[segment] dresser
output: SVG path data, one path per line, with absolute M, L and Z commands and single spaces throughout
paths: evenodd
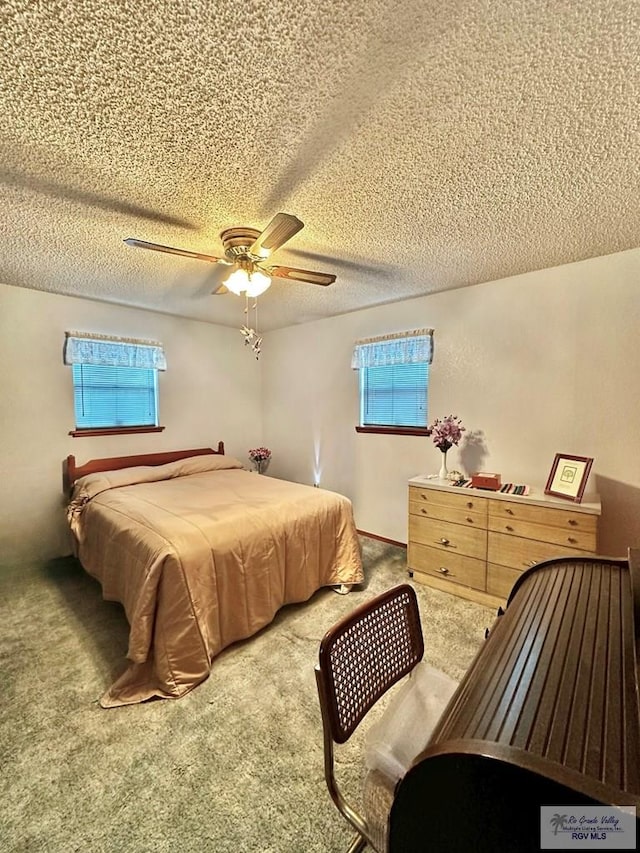
M 408 568 L 416 581 L 491 606 L 503 603 L 521 573 L 536 563 L 555 557 L 594 555 L 597 551 L 598 522 L 601 510 L 599 499 L 594 498 L 579 504 L 544 494 L 542 489 L 532 489 L 528 496 L 518 496 L 450 485 L 447 481 L 416 476 L 409 481 L 408 546 L 407 555 Z

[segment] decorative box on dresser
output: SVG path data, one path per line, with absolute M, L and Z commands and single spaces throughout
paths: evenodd
M 409 482 L 408 567 L 417 581 L 490 606 L 504 603 L 519 575 L 535 563 L 554 557 L 597 554 L 597 527 L 601 509 L 599 498 L 594 497 L 579 504 L 544 494 L 543 489 L 531 489 L 529 495 L 521 496 L 452 485 L 446 481 L 415 476 Z

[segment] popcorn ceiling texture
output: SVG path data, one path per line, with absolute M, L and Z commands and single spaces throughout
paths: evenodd
M 235 224 L 262 228 L 279 209 L 300 216 L 306 227 L 274 256 L 274 262 L 337 273 L 338 281 L 328 288 L 277 280 L 260 301 L 260 328 L 269 329 L 637 247 L 640 241 L 639 189 L 640 5 L 632 0 L 456 0 L 411 0 L 399 5 L 388 0 L 268 2 L 98 2 L 94 0 L 9 1 L 0 5 L 0 282 L 150 308 L 236 327 L 242 320 L 242 299 L 209 295 L 225 270 L 206 263 L 127 248 L 121 241 L 128 236 L 221 255 L 220 230 Z

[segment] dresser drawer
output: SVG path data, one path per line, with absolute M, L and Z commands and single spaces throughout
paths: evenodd
M 488 532 L 487 562 L 514 568 L 521 571 L 540 561 L 557 557 L 575 555 L 587 556 L 587 552 L 577 548 L 565 547 L 553 543 L 536 541 L 494 532 Z
M 489 563 L 487 567 L 487 573 L 486 588 L 488 593 L 507 599 L 515 582 L 520 576 L 522 572 L 516 569 L 500 565 Z
M 544 541 L 571 548 L 592 552 L 596 552 L 596 532 L 570 528 L 556 527 L 518 520 L 510 518 L 506 520 L 502 517 L 497 517 L 489 514 L 488 526 L 489 530 L 507 535 L 540 541 Z
M 598 519 L 597 515 L 552 507 L 542 507 L 523 503 L 490 499 L 488 508 L 490 523 L 492 519 L 497 523 L 499 520 L 510 521 L 530 522 L 537 524 L 593 535 L 595 540 Z M 493 527 L 489 529 L 498 529 Z
M 477 514 L 482 514 L 486 520 L 488 499 L 484 498 L 479 498 L 474 495 L 466 494 L 462 488 L 460 493 L 456 493 L 434 489 L 424 489 L 414 486 L 409 486 L 409 501 L 421 504 L 430 505 L 436 505 L 461 510 L 472 510 Z
M 468 526 L 446 522 L 436 519 L 425 518 L 417 515 L 409 515 L 409 542 L 416 542 L 443 551 L 447 551 L 478 558 L 485 559 L 487 534 L 485 529 L 478 529 Z
M 434 577 L 480 590 L 484 590 L 486 570 L 484 561 L 452 552 L 444 553 L 440 550 L 412 542 L 408 546 L 407 560 L 409 568 Z
M 409 513 L 418 516 L 465 525 L 478 527 L 484 529 L 486 528 L 486 513 L 482 510 L 478 511 L 471 509 L 460 509 L 444 505 L 413 501 L 409 502 Z

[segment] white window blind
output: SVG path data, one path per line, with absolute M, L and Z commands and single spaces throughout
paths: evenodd
M 364 368 L 361 371 L 361 425 L 421 427 L 427 425 L 428 364 L 423 363 Z
M 141 426 L 157 426 L 157 375 L 155 369 L 115 367 L 101 365 L 75 364 L 72 367 L 73 375 L 75 420 L 77 429 Z
M 354 348 L 352 367 L 360 371 L 360 426 L 403 427 L 426 427 L 428 423 L 428 395 L 429 367 L 433 354 L 432 329 L 422 329 L 413 331 L 357 341 Z

